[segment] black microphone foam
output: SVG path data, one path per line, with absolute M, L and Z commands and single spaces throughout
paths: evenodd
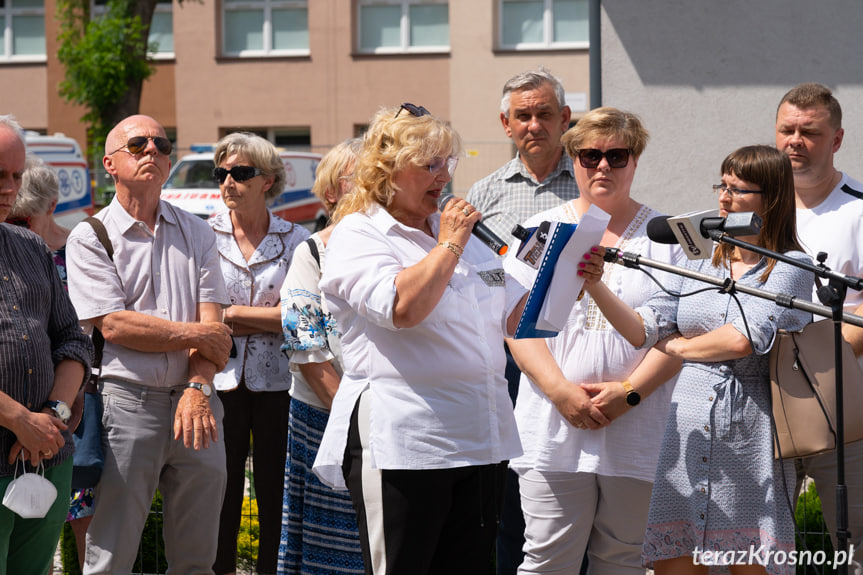
M 504 255 L 508 249 L 508 245 L 486 226 L 480 221 L 473 226 L 472 234 L 479 239 L 493 251 L 498 255 Z M 439 210 L 443 211 L 445 207 L 451 200 L 456 197 L 451 194 L 442 194 L 439 199 L 438 204 Z
M 677 244 L 678 241 L 671 228 L 668 222 L 669 216 L 659 216 L 648 221 L 646 229 L 648 238 L 656 243 L 665 244 Z

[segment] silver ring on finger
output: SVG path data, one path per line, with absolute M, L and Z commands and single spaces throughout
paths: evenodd
M 469 217 L 472 212 L 473 211 L 466 207 L 461 210 L 463 214 L 467 217 Z

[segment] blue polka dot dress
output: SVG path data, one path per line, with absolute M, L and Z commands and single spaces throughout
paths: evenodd
M 654 561 L 690 555 L 699 563 L 720 564 L 758 562 L 764 564 L 769 574 L 793 575 L 794 567 L 785 559 L 795 547 L 793 517 L 788 505 L 796 481 L 792 463 L 782 465 L 773 455 L 768 357 L 777 329 L 799 330 L 812 319 L 810 313 L 782 308 L 770 301 L 738 293 L 744 315 L 732 297 L 712 289 L 689 297 L 656 296 L 638 310 L 644 319 L 650 342 L 679 330 L 687 338 L 707 333 L 731 322 L 744 336 L 749 330 L 756 352 L 738 360 L 706 363 L 684 362 L 672 399 L 655 478 L 643 551 L 644 565 L 651 567 Z M 813 283 L 812 273 L 778 262 L 766 282 L 760 281 L 768 260 L 761 258 L 737 283 L 810 300 Z M 709 259 L 690 262 L 692 269 L 717 277 L 728 277 L 727 267 L 714 268 Z M 693 280 L 680 280 L 681 294 L 704 289 L 708 284 Z M 800 252 L 788 252 L 790 257 L 809 262 L 809 258 Z

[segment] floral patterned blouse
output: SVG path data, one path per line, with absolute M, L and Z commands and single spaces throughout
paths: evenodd
M 216 234 L 216 244 L 220 257 L 221 269 L 231 303 L 235 305 L 270 307 L 279 306 L 280 298 L 279 291 L 285 278 L 293 256 L 294 249 L 309 237 L 310 232 L 301 226 L 285 221 L 271 213 L 268 232 L 249 261 L 245 259 L 234 237 L 230 213 L 226 210 L 213 217 L 209 222 Z M 224 391 L 236 388 L 243 376 L 247 388 L 252 391 L 281 391 L 290 389 L 291 381 L 288 360 L 280 350 L 283 334 L 273 332 L 234 337 L 236 348 L 236 357 L 231 357 L 225 369 L 215 376 L 214 383 L 217 389 Z
M 331 361 L 338 375 L 343 374 L 340 341 L 341 333 L 321 293 L 319 286 L 325 254 L 325 247 L 318 234 L 312 234 L 310 241 L 316 242 L 317 258 L 313 255 L 307 241 L 297 248 L 294 259 L 281 292 L 281 311 L 284 340 L 282 350 L 290 357 L 293 380 L 291 392 L 292 398 L 321 409 L 327 409 L 305 380 L 297 365 L 307 363 L 323 363 Z

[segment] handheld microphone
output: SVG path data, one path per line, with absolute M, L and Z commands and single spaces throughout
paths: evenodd
M 699 211 L 673 217 L 663 216 L 651 219 L 647 225 L 647 235 L 654 242 L 665 244 L 680 244 L 689 259 L 705 259 L 711 256 L 714 238 L 723 233 L 733 237 L 755 235 L 760 232 L 762 221 L 758 215 L 752 212 L 729 213 L 726 218 L 718 216 L 718 210 Z
M 485 244 L 497 255 L 504 255 L 508 249 L 508 245 L 493 232 L 480 220 L 473 226 L 472 234 Z M 442 194 L 439 199 L 438 204 L 439 210 L 443 211 L 448 202 L 456 197 L 451 194 Z

